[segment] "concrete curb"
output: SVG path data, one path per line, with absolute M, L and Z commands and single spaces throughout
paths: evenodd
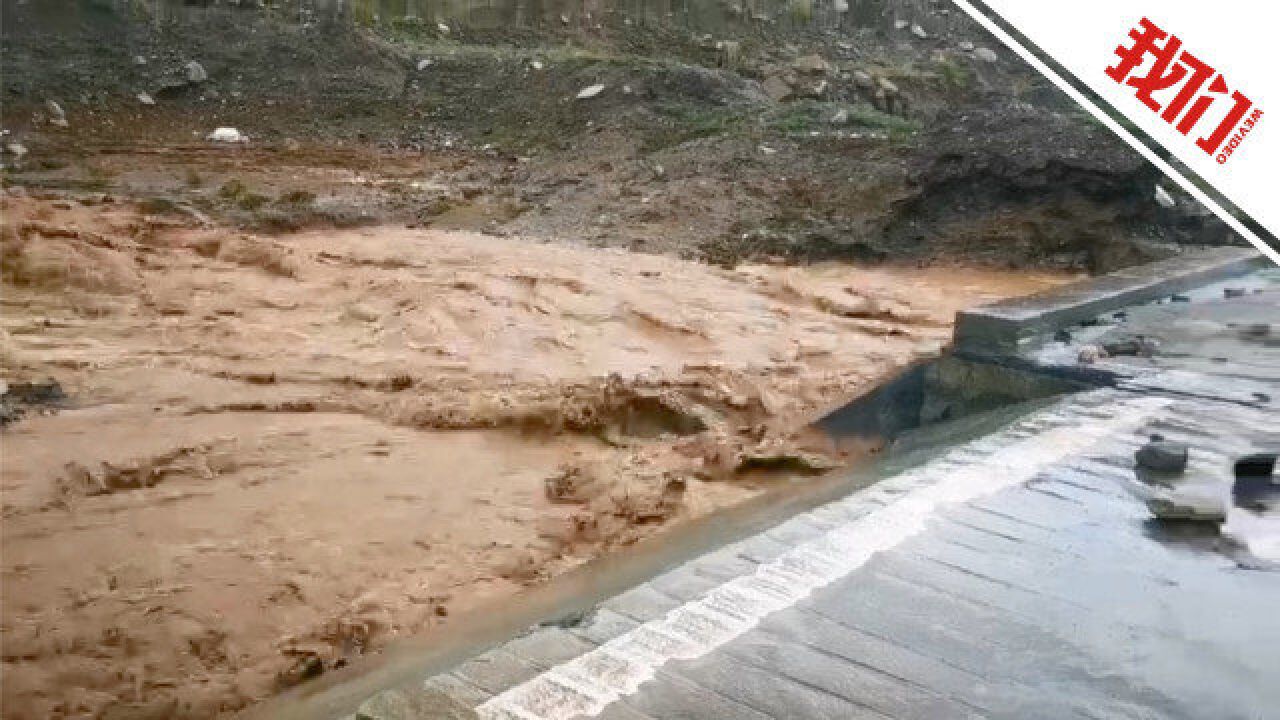
M 1168 260 L 1129 268 L 1035 295 L 1001 301 L 957 314 L 953 343 L 957 350 L 983 355 L 1016 354 L 1020 346 L 1031 340 L 1104 313 L 1166 297 L 1196 287 L 1244 274 L 1267 265 L 1269 260 L 1251 248 L 1229 247 L 1184 254 Z

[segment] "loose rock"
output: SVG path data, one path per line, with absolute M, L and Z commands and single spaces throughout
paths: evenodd
M 1124 356 L 1153 357 L 1158 347 L 1158 343 L 1153 339 L 1138 334 L 1138 336 L 1107 342 L 1102 345 L 1103 350 L 1111 357 Z
M 184 67 L 184 71 L 188 82 L 195 84 L 203 83 L 208 80 L 208 74 L 202 65 L 197 61 L 190 61 Z
M 779 75 L 773 75 L 766 78 L 763 83 L 764 92 L 774 101 L 781 102 L 790 98 L 793 94 L 793 90 L 791 86 L 784 78 Z
M 1185 444 L 1164 440 L 1148 442 L 1135 453 L 1135 462 L 1139 467 L 1156 472 L 1165 473 L 1180 473 L 1185 470 L 1188 460 L 1188 448 Z
M 817 75 L 826 73 L 829 69 L 829 63 L 819 55 L 815 54 L 810 54 L 796 59 L 792 64 L 792 68 L 801 73 Z
M 49 123 L 58 127 L 67 127 L 69 124 L 65 115 L 65 112 L 59 103 L 53 100 L 46 101 L 46 108 L 49 114 Z
M 974 56 L 978 59 L 990 63 L 995 63 L 998 59 L 998 55 L 991 49 L 984 47 L 980 47 L 974 50 Z
M 1108 357 L 1106 350 L 1095 344 L 1091 344 L 1081 347 L 1076 360 L 1081 364 L 1092 364 L 1101 359 Z
M 582 89 L 576 94 L 576 99 L 588 99 L 593 98 L 601 94 L 607 86 L 604 84 L 593 84 Z
M 248 137 L 244 135 L 236 128 L 224 127 L 219 127 L 206 136 L 206 140 L 214 142 L 229 143 L 244 143 L 248 142 Z

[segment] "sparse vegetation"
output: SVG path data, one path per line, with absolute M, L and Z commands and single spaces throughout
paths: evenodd
M 253 211 L 259 209 L 270 200 L 267 196 L 251 191 L 243 182 L 236 178 L 232 178 L 224 183 L 219 190 L 219 196 L 242 210 Z
M 938 72 L 946 87 L 952 90 L 966 90 L 972 82 L 972 74 L 968 68 L 950 59 L 940 59 L 937 64 Z

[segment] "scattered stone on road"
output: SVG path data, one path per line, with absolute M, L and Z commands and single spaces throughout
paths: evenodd
M 1108 356 L 1113 357 L 1125 356 L 1152 357 L 1158 348 L 1158 343 L 1153 339 L 1139 335 L 1102 343 L 1102 347 Z
M 593 84 L 582 89 L 576 94 L 576 99 L 588 99 L 593 98 L 601 94 L 607 86 L 604 84 Z
M 1138 466 L 1152 471 L 1164 473 L 1182 473 L 1186 468 L 1188 461 L 1188 448 L 1186 444 L 1162 440 L 1153 440 L 1135 452 L 1135 461 Z
M 1081 347 L 1077 357 L 1077 361 L 1082 364 L 1092 364 L 1101 359 L 1108 357 L 1106 350 L 1095 344 L 1089 344 Z

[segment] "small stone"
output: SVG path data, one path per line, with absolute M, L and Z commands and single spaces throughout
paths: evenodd
M 184 71 L 188 82 L 196 84 L 202 83 L 208 80 L 208 74 L 200 62 L 194 60 L 189 62 L 184 67 Z
M 5 145 L 5 149 L 8 153 L 20 158 L 28 153 L 28 149 L 23 144 L 16 142 L 12 142 Z
M 979 47 L 974 50 L 974 56 L 978 59 L 990 63 L 995 63 L 998 59 L 998 55 L 991 49 L 984 47 Z
M 432 60 L 429 58 L 424 58 L 417 61 L 416 68 L 418 72 L 422 72 L 432 64 Z
M 439 32 L 444 35 L 448 35 L 451 31 L 450 27 L 446 24 L 442 22 L 438 22 L 436 27 Z
M 601 94 L 605 90 L 606 86 L 605 84 L 593 84 L 582 89 L 576 94 L 576 99 L 588 99 L 593 98 Z
M 975 47 L 974 43 L 967 41 L 961 41 L 958 45 L 958 49 L 964 52 L 970 52 L 974 51 Z
M 898 19 L 894 21 L 894 29 L 901 30 L 907 28 L 909 24 L 907 20 Z
M 780 75 L 771 75 L 764 80 L 763 85 L 764 93 L 773 100 L 779 102 L 785 101 L 792 96 L 794 91 L 789 83 Z
M 46 108 L 49 114 L 49 123 L 58 127 L 68 127 L 68 122 L 64 111 L 60 104 L 53 100 L 46 101 Z
M 140 92 L 135 96 L 139 103 L 149 106 L 153 106 L 156 104 L 154 98 L 145 92 Z
M 1104 343 L 1102 347 L 1107 354 L 1112 357 L 1123 356 L 1152 357 L 1158 348 L 1158 343 L 1153 339 L 1140 335 L 1133 337 Z
M 856 86 L 867 91 L 875 88 L 875 81 L 871 74 L 863 70 L 858 70 L 853 73 L 853 78 Z
M 206 136 L 206 140 L 213 142 L 230 143 L 244 143 L 248 142 L 248 137 L 242 134 L 238 129 L 229 127 L 219 127 Z
M 798 58 L 792 62 L 792 68 L 798 72 L 817 75 L 826 73 L 829 69 L 829 65 L 826 60 L 817 54 L 811 54 Z
M 147 64 L 147 60 L 144 56 L 140 55 L 135 55 L 132 59 L 133 64 L 137 66 L 144 66 Z
M 1185 444 L 1165 440 L 1149 442 L 1135 453 L 1135 461 L 1138 467 L 1148 470 L 1161 473 L 1180 473 L 1184 471 L 1188 462 L 1188 448 Z
M 1106 350 L 1095 344 L 1091 344 L 1082 346 L 1077 357 L 1078 364 L 1091 364 L 1095 363 L 1099 360 L 1108 357 Z
M 911 33 L 915 36 L 920 39 L 927 39 L 929 36 L 927 32 L 918 24 L 913 24 L 910 29 Z
M 543 70 L 544 64 L 539 60 L 532 60 L 530 63 L 530 67 L 534 70 Z
M 1166 209 L 1170 209 L 1176 206 L 1176 201 L 1161 185 L 1155 185 L 1154 198 L 1159 206 Z
M 850 116 L 849 112 L 846 108 L 841 108 L 830 118 L 830 124 L 838 126 L 848 124 Z

